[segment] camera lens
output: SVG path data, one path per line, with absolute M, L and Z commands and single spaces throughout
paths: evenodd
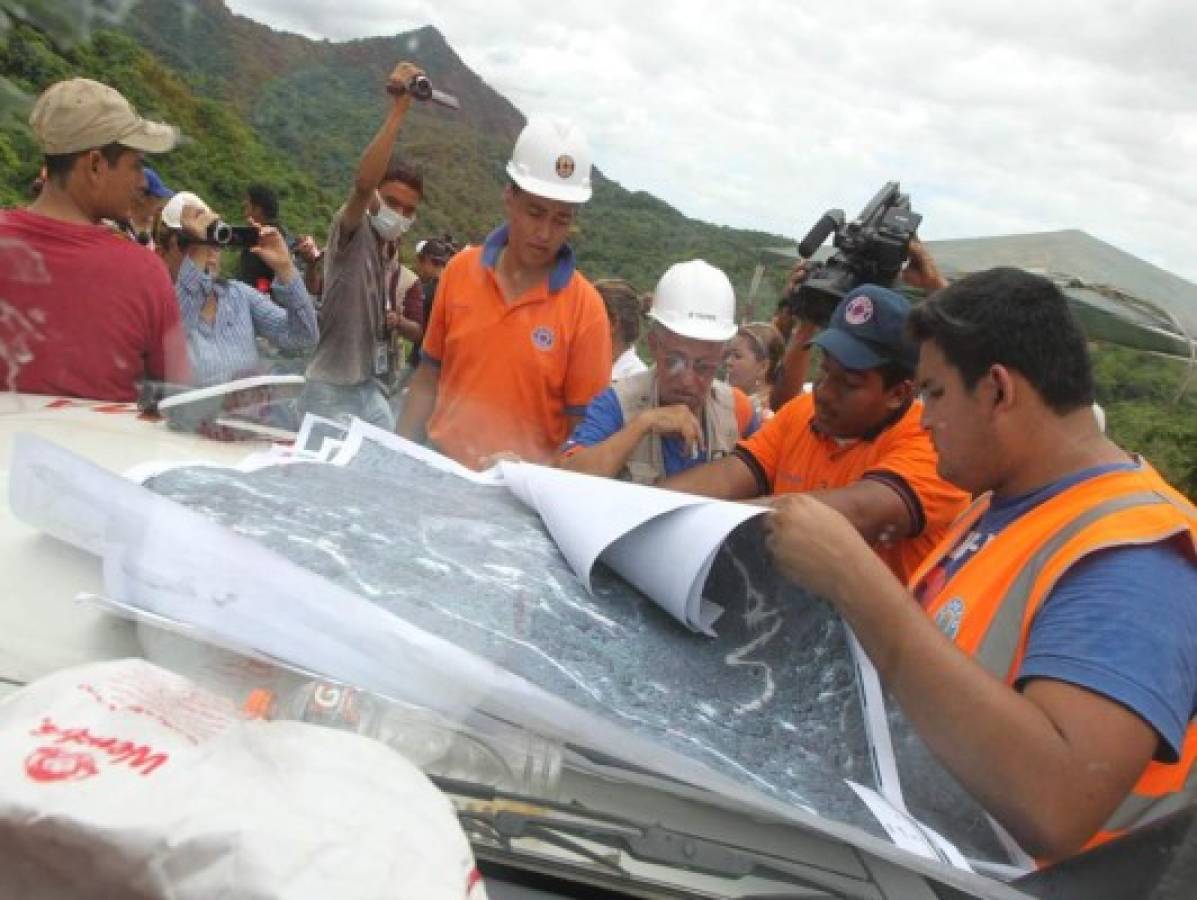
M 429 99 L 432 95 L 432 90 L 430 79 L 424 75 L 416 75 L 408 83 L 408 90 L 415 99 L 425 101 Z
M 227 245 L 232 238 L 233 234 L 232 227 L 219 219 L 210 223 L 207 230 L 207 238 L 209 242 L 221 245 Z

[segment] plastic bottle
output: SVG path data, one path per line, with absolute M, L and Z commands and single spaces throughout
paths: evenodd
M 265 687 L 253 690 L 245 701 L 244 710 L 250 716 L 272 719 L 293 719 L 358 733 L 384 742 L 426 772 L 545 799 L 555 799 L 559 786 L 562 761 L 562 745 L 478 713 L 467 723 L 454 723 L 431 711 L 385 699 L 371 694 L 326 681 L 310 681 L 280 693 Z

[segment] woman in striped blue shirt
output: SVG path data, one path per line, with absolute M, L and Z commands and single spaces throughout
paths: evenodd
M 196 386 L 205 387 L 260 373 L 263 367 L 258 353 L 257 338 L 262 338 L 282 350 L 300 350 L 314 347 L 319 339 L 316 310 L 279 230 L 268 226 L 261 227 L 258 245 L 250 250 L 271 268 L 275 276 L 268 296 L 245 283 L 218 277 L 220 248 L 204 242 L 208 224 L 218 218 L 197 196 L 180 192 L 162 212 L 158 250 L 167 265 L 174 281 Z

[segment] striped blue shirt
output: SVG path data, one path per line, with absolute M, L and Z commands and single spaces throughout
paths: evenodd
M 298 350 L 314 347 L 318 339 L 317 316 L 312 300 L 298 275 L 289 283 L 283 284 L 276 278 L 271 287 L 272 299 L 243 282 L 213 278 L 200 270 L 189 258 L 184 258 L 175 286 L 196 387 L 205 387 L 258 373 L 262 369 L 255 338 L 260 337 L 282 350 Z M 205 321 L 201 314 L 206 298 L 214 292 L 217 299 L 216 315 L 212 322 Z

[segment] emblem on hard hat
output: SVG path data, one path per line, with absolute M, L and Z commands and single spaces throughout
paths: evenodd
M 557 158 L 555 166 L 557 175 L 563 179 L 567 179 L 572 176 L 575 170 L 575 163 L 573 158 L 567 154 L 563 154 Z
M 850 300 L 845 310 L 845 322 L 850 325 L 862 325 L 869 321 L 873 314 L 873 307 L 871 299 L 867 296 L 861 295 Z
M 940 609 L 935 618 L 935 623 L 944 635 L 954 640 L 959 631 L 964 612 L 964 603 L 960 596 L 952 599 Z

